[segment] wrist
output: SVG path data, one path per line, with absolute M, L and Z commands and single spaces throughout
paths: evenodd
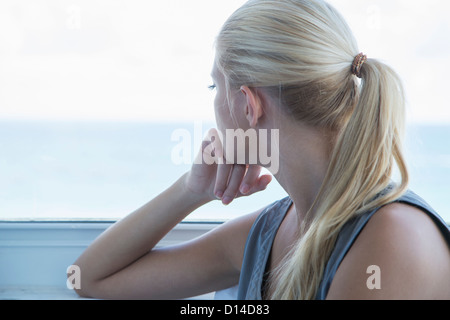
M 191 189 L 188 184 L 189 171 L 182 176 L 178 179 L 175 185 L 177 192 L 181 198 L 181 202 L 182 201 L 190 207 L 194 207 L 193 211 L 194 210 L 214 200 L 206 194 L 197 192 Z

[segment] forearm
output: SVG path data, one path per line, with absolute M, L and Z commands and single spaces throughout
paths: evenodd
M 95 240 L 89 247 L 78 259 L 75 263 L 81 268 L 82 280 L 85 284 L 106 278 L 125 267 L 153 249 L 158 242 L 175 226 L 190 213 L 208 201 L 197 196 L 186 189 L 184 182 L 185 176 L 183 176 L 169 188 L 145 205 L 116 223 Z

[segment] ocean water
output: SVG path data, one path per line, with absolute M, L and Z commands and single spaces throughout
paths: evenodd
M 17 220 L 40 220 L 117 219 L 133 211 L 160 193 L 191 167 L 186 158 L 192 158 L 203 135 L 214 124 L 210 123 L 187 123 L 64 122 L 1 121 L 0 129 L 0 219 Z M 450 220 L 450 125 L 435 126 L 415 125 L 408 128 L 406 154 L 411 174 L 411 188 L 433 206 L 446 221 Z M 285 196 L 284 190 L 274 180 L 265 192 L 239 199 L 225 207 L 218 201 L 210 203 L 188 216 L 186 220 L 224 220 L 257 210 L 264 206 Z M 184 153 L 177 152 L 183 140 Z

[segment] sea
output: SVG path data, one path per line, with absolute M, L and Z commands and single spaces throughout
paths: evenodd
M 189 169 L 203 135 L 215 123 L 207 122 L 133 122 L 119 121 L 115 122 L 95 121 L 46 121 L 2 120 L 0 124 L 0 220 L 27 221 L 69 221 L 90 220 L 113 221 L 121 218 L 145 204 L 167 188 Z M 410 188 L 428 202 L 446 221 L 450 223 L 450 125 L 427 125 L 415 124 L 408 126 L 405 153 L 411 176 Z M 184 221 L 221 222 L 259 209 L 287 195 L 274 179 L 265 192 L 237 199 L 226 207 L 216 200 L 190 214 Z

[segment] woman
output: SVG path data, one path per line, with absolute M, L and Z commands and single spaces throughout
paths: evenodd
M 247 196 L 265 189 L 272 177 L 260 174 L 261 159 L 255 163 L 248 162 L 255 151 L 246 144 L 247 162 L 243 163 L 230 156 L 233 146 L 222 149 L 218 139 L 205 140 L 199 159 L 209 156 L 217 161 L 196 161 L 192 168 L 168 189 L 147 204 L 115 224 L 97 239 L 75 262 L 82 270 L 80 295 L 99 298 L 183 298 L 239 285 L 238 299 L 450 299 L 450 233 L 448 227 L 426 203 L 407 189 L 408 174 L 401 148 L 404 117 L 404 99 L 400 80 L 391 68 L 359 52 L 354 37 L 340 14 L 328 4 L 319 0 L 251 0 L 233 14 L 224 25 L 217 38 L 216 57 L 212 74 L 216 91 L 215 108 L 219 133 L 231 129 L 254 130 L 260 140 L 262 130 L 278 130 L 279 141 L 271 152 L 279 156 L 279 169 L 271 173 L 290 196 L 253 213 L 228 222 L 197 239 L 174 247 L 154 249 L 159 240 L 195 209 L 218 198 L 226 204 L 243 195 Z M 390 177 L 397 166 L 401 180 L 394 184 Z

